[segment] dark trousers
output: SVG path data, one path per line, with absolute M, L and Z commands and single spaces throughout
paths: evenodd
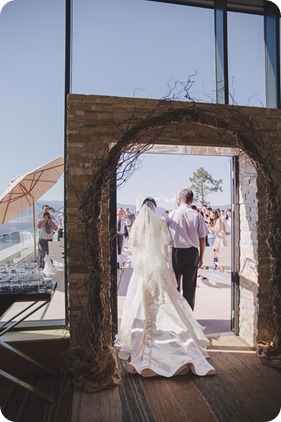
M 44 257 L 49 254 L 49 249 L 48 242 L 53 240 L 39 239 L 38 250 L 38 263 L 40 268 L 44 268 L 45 264 Z
M 124 236 L 123 234 L 118 234 L 116 235 L 117 243 L 117 252 L 119 256 L 122 252 L 122 248 L 123 244 Z
M 195 294 L 197 282 L 198 263 L 199 257 L 199 252 L 196 247 L 186 248 L 187 249 L 179 248 L 172 248 L 172 261 L 173 267 L 178 284 L 178 291 L 180 291 L 180 285 L 181 277 L 182 275 L 182 280 L 183 296 L 187 301 L 192 309 L 194 309 L 195 301 Z
M 58 241 L 62 238 L 64 237 L 64 233 L 62 232 L 64 232 L 62 228 L 61 228 L 59 229 L 58 230 Z

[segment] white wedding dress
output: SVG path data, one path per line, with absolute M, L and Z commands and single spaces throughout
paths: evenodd
M 134 270 L 127 291 L 120 328 L 116 340 L 115 345 L 120 348 L 118 358 L 128 361 L 127 368 L 128 372 L 141 374 L 143 376 L 152 376 L 157 375 L 168 377 L 179 374 L 185 375 L 190 369 L 199 376 L 210 375 L 216 372 L 207 360 L 208 356 L 206 349 L 209 342 L 203 331 L 203 327 L 195 320 L 190 306 L 176 288 L 177 284 L 171 264 L 171 255 L 168 251 L 168 245 L 171 239 L 166 223 L 155 214 L 153 203 L 147 202 L 142 208 L 133 225 L 130 235 L 130 241 L 132 253 L 132 265 Z

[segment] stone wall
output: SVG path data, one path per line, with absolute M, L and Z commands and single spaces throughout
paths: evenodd
M 245 155 L 239 157 L 239 234 L 240 241 L 239 246 L 239 334 L 249 345 L 254 345 L 258 334 L 257 328 L 258 326 L 258 314 L 259 309 L 257 297 L 258 291 L 258 258 L 257 253 L 258 239 L 257 230 L 258 218 L 257 195 L 257 176 L 256 171 L 250 161 Z
M 98 171 L 100 158 L 108 152 L 110 147 L 118 138 L 116 124 L 155 109 L 158 103 L 156 100 L 149 100 L 100 96 L 90 96 L 70 94 L 68 98 L 68 114 L 66 172 L 67 224 L 67 274 L 69 286 L 69 318 L 70 326 L 75 323 L 78 314 L 83 311 L 83 307 L 87 300 L 87 290 L 83 287 L 87 276 L 87 264 L 83 242 L 85 236 L 80 207 L 81 197 L 90 180 L 91 175 Z M 200 154 L 215 149 L 216 153 L 228 150 L 227 155 L 238 155 L 239 165 L 239 191 L 237 225 L 239 229 L 235 245 L 239 258 L 238 262 L 239 286 L 238 311 L 236 316 L 239 320 L 239 335 L 253 346 L 269 329 L 267 320 L 268 308 L 266 299 L 268 294 L 268 273 L 267 269 L 268 259 L 265 243 L 266 232 L 261 223 L 264 213 L 264 202 L 263 191 L 259 177 L 249 159 L 238 150 L 237 146 L 231 137 L 223 136 L 216 128 L 188 121 L 172 122 L 165 128 L 157 141 L 159 145 L 170 145 L 183 149 L 200 147 Z M 241 121 L 243 117 L 253 119 L 262 136 L 273 141 L 276 154 L 281 157 L 281 139 L 278 131 L 281 126 L 281 117 L 280 110 L 274 110 L 240 107 Z M 107 254 L 108 277 L 110 277 L 110 268 L 109 264 L 110 248 L 108 227 L 109 205 L 108 198 L 105 194 L 103 208 L 103 224 L 101 228 L 104 232 L 105 250 Z M 221 120 L 228 119 L 232 106 L 197 104 L 201 109 L 212 110 Z M 166 101 L 158 113 L 173 108 L 182 107 L 182 103 Z

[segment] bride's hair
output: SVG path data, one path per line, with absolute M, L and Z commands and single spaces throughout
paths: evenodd
M 154 198 L 150 197 L 146 197 L 148 198 L 145 198 L 142 204 L 142 207 L 145 203 L 146 204 L 149 206 L 150 204 L 147 203 L 151 202 L 152 202 L 152 204 L 156 207 L 157 207 L 156 200 L 155 202 Z

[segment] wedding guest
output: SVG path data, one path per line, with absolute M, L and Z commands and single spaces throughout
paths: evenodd
M 209 231 L 207 236 L 208 238 L 208 242 L 209 246 L 213 246 L 214 245 L 215 237 L 215 228 L 218 217 L 217 213 L 214 209 L 214 211 L 211 211 L 209 215 L 209 220 L 207 224 L 208 230 Z
M 224 226 L 225 238 L 226 246 L 231 246 L 231 242 L 232 218 L 232 212 L 230 208 L 229 207 L 226 211 L 226 216 L 224 222 Z
M 117 213 L 116 225 L 117 227 L 116 237 L 117 243 L 117 251 L 118 255 L 121 255 L 123 247 L 125 232 L 126 234 L 126 230 L 125 226 L 130 224 L 130 220 L 128 219 L 127 218 L 126 214 L 123 208 L 118 208 Z
M 167 220 L 165 219 L 169 216 L 169 212 L 170 211 L 166 210 L 162 213 L 162 217 L 160 217 L 164 220 Z
M 222 208 L 220 211 L 220 216 L 223 222 L 225 220 L 226 216 L 225 217 L 225 212 Z
M 64 237 L 64 210 L 61 210 L 57 217 L 56 222 L 57 220 L 58 230 L 58 241 L 60 241 L 60 239 Z
M 207 226 L 210 221 L 210 214 L 212 211 L 212 207 L 207 207 L 209 206 L 205 205 L 201 208 L 204 210 L 203 215 L 206 224 Z M 210 236 L 210 243 L 209 240 L 209 236 L 210 234 L 209 231 L 205 239 L 206 241 L 206 246 L 212 246 L 213 238 L 213 236 Z
M 225 237 L 224 227 L 222 219 L 218 211 L 212 211 L 210 215 L 211 219 L 211 224 L 207 225 L 210 231 L 213 235 L 214 237 L 214 241 L 213 245 L 215 253 L 215 263 L 219 262 L 219 253 L 220 247 L 225 246 L 226 246 Z M 219 271 L 222 272 L 224 271 L 224 267 L 219 267 Z
M 126 208 L 125 211 L 126 216 L 127 220 L 127 222 L 126 226 L 125 226 L 127 230 L 128 236 L 128 238 L 133 224 L 135 220 L 135 214 L 131 212 L 129 208 Z

